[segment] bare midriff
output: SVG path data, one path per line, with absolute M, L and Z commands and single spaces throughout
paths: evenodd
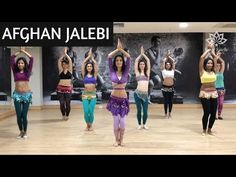
M 29 92 L 30 90 L 29 85 L 29 81 L 16 81 L 15 84 L 15 91 L 22 93 Z
M 116 97 L 123 98 L 127 98 L 127 94 L 125 89 L 126 83 L 122 84 L 112 83 L 113 89 L 111 95 Z

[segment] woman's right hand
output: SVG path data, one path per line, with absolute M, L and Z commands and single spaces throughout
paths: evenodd
M 212 42 L 208 42 L 207 48 L 209 49 L 213 49 L 214 47 L 214 43 Z
M 119 49 L 122 48 L 122 44 L 121 43 L 120 38 L 118 38 L 117 48 Z
M 141 54 L 144 54 L 144 47 L 142 45 L 140 50 L 141 52 Z
M 64 54 L 68 54 L 67 53 L 68 48 L 66 46 L 64 49 Z
M 92 49 L 91 47 L 88 54 L 89 57 L 92 57 L 93 56 Z
M 166 58 L 167 56 L 168 58 L 171 54 L 171 51 L 169 50 L 167 50 Z
M 26 51 L 26 47 L 20 47 L 20 52 L 22 52 Z
M 216 55 L 219 57 L 221 57 L 221 52 L 219 50 Z

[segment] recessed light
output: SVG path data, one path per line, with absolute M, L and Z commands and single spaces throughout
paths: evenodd
M 185 28 L 188 27 L 188 23 L 179 23 L 179 27 L 181 28 Z

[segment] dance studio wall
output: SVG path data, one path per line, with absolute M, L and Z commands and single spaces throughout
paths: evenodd
M 143 45 L 146 50 L 151 47 L 151 38 L 156 35 L 160 36 L 161 40 L 160 53 L 157 63 L 158 65 L 154 66 L 154 71 L 159 70 L 160 61 L 164 56 L 169 49 L 172 53 L 176 49 L 182 48 L 182 54 L 177 57 L 177 64 L 176 68 L 183 74 L 176 74 L 176 81 L 175 85 L 176 91 L 184 97 L 192 98 L 191 99 L 196 101 L 200 86 L 199 81 L 198 66 L 199 58 L 202 53 L 203 49 L 203 33 L 125 33 L 121 34 L 114 34 L 114 43 L 112 47 L 97 47 L 97 58 L 99 65 L 99 73 L 105 82 L 105 87 L 109 89 L 111 86 L 111 82 L 109 78 L 109 72 L 107 64 L 107 56 L 110 51 L 114 50 L 117 44 L 117 38 L 119 37 L 123 43 L 124 47 L 128 48 L 132 59 L 132 63 L 130 73 L 130 77 L 128 85 L 128 88 L 134 90 L 136 86 L 133 67 L 135 58 L 140 54 L 140 46 Z M 57 84 L 59 80 L 58 76 L 57 61 L 59 57 L 63 55 L 64 47 L 43 47 L 42 51 L 43 59 L 43 95 L 46 96 L 55 91 Z M 73 47 L 73 49 L 76 53 L 77 57 L 75 61 L 76 67 L 76 71 L 81 80 L 81 65 L 84 58 L 85 53 L 89 50 L 90 47 Z M 154 88 L 159 89 L 159 87 L 157 86 Z M 78 82 L 79 85 L 82 82 Z
M 9 96 L 10 96 L 11 92 L 11 76 L 10 59 L 10 49 L 5 47 L 0 47 L 0 92 L 3 92 Z
M 226 92 L 226 100 L 236 100 L 236 78 L 235 80 L 236 72 L 236 33 L 224 33 L 224 38 L 228 39 L 227 40 L 225 44 L 219 47 L 223 52 L 222 57 L 225 61 L 226 68 L 225 69 L 224 75 Z

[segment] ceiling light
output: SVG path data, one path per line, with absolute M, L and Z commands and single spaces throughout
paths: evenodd
M 185 28 L 188 27 L 188 23 L 179 23 L 179 27 L 181 28 Z

